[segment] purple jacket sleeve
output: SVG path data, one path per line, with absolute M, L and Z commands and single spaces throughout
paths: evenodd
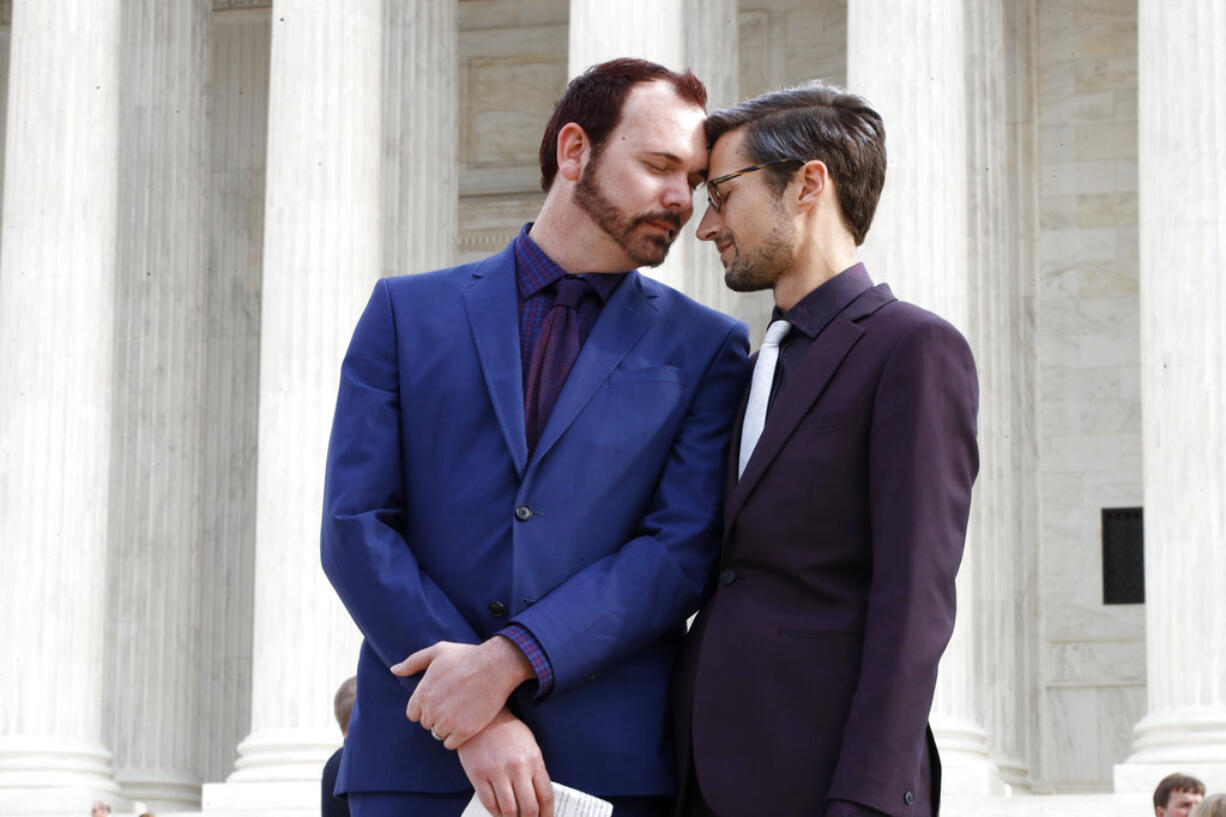
M 952 633 L 955 610 L 955 579 L 965 541 L 972 485 L 978 469 L 976 426 L 978 389 L 973 357 L 965 339 L 949 324 L 932 315 L 903 336 L 884 366 L 875 398 L 870 432 L 868 481 L 871 525 L 872 570 L 860 673 L 828 798 L 855 802 L 889 814 L 905 814 L 916 783 L 940 658 Z

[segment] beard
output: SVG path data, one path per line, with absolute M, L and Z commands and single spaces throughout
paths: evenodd
M 756 246 L 742 253 L 734 242 L 735 255 L 726 269 L 724 278 L 727 288 L 737 292 L 753 292 L 772 288 L 782 275 L 793 265 L 795 259 L 794 246 L 796 228 L 787 218 L 780 204 L 777 200 L 773 211 L 779 216 L 777 229 Z
M 583 171 L 576 185 L 573 196 L 574 203 L 639 266 L 656 267 L 664 261 L 683 224 L 681 217 L 676 213 L 663 210 L 631 216 L 611 201 L 596 178 L 601 155 L 597 151 Z M 672 230 L 666 236 L 644 226 L 648 221 L 671 226 Z

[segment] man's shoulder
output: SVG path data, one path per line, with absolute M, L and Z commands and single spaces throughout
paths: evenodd
M 891 297 L 863 317 L 865 326 L 879 332 L 883 332 L 900 341 L 909 338 L 919 338 L 929 336 L 957 339 L 965 343 L 965 339 L 961 331 L 948 320 L 937 313 L 911 302 Z
M 391 293 L 411 293 L 417 296 L 429 291 L 456 291 L 472 280 L 477 271 L 497 256 L 492 256 L 481 260 L 423 272 L 414 272 L 395 274 L 382 279 L 381 283 L 386 286 Z

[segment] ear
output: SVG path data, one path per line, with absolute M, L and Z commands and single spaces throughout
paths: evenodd
M 797 194 L 797 204 L 801 210 L 807 210 L 817 205 L 827 191 L 833 192 L 832 184 L 827 166 L 821 160 L 810 160 L 801 168 L 800 181 L 800 188 Z
M 590 142 L 583 128 L 576 123 L 570 122 L 563 126 L 559 133 L 557 141 L 557 161 L 559 174 L 570 181 L 577 181 L 590 153 Z

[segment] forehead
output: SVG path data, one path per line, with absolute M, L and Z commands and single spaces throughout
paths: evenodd
M 701 107 L 680 97 L 668 82 L 654 81 L 634 86 L 626 98 L 618 124 L 610 136 L 610 142 L 617 142 L 636 152 L 648 151 L 674 154 L 685 161 L 705 164 L 706 153 L 703 126 L 705 114 Z
M 745 134 L 743 127 L 722 134 L 711 149 L 708 178 L 717 178 L 740 169 L 750 163 L 748 158 L 742 151 Z

